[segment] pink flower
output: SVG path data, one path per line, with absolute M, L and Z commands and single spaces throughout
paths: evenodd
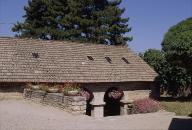
M 133 102 L 134 106 L 134 109 L 135 113 L 144 113 L 155 112 L 159 110 L 160 110 L 160 103 L 156 101 L 149 98 L 144 98 L 146 99 L 140 99 Z

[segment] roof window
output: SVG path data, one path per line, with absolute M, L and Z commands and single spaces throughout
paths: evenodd
M 125 63 L 130 64 L 130 63 L 126 58 L 122 57 L 122 59 Z
M 35 59 L 39 58 L 39 54 L 37 53 L 32 53 L 33 58 L 37 58 Z
M 111 65 L 112 61 L 110 57 L 105 57 L 105 58 Z
M 94 60 L 92 56 L 87 56 L 88 59 L 92 61 Z

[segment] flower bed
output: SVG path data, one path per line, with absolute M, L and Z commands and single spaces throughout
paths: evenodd
M 108 97 L 111 98 L 112 98 L 116 100 L 120 100 L 123 96 L 123 92 L 116 90 L 112 90 L 112 91 L 108 93 Z
M 140 99 L 133 102 L 133 107 L 132 109 L 133 113 L 145 113 L 156 112 L 161 109 L 160 104 L 158 101 L 153 100 L 149 98 L 144 98 L 146 99 Z
M 77 96 L 81 90 L 80 85 L 76 83 L 66 83 L 62 86 L 63 87 L 59 89 L 65 94 L 63 95 L 70 96 Z
M 28 89 L 33 90 L 38 90 L 43 91 L 47 93 L 61 93 L 65 95 L 66 96 L 81 96 L 86 98 L 86 101 L 90 102 L 93 98 L 93 94 L 88 90 L 84 88 L 81 88 L 81 85 L 76 83 L 68 83 L 60 84 L 40 83 L 28 83 L 27 86 Z
M 106 92 L 104 96 L 104 101 L 107 102 L 119 102 L 122 98 L 124 95 L 123 91 L 121 89 L 114 87 L 110 87 L 112 88 L 109 88 Z

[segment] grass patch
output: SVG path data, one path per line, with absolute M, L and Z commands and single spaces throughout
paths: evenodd
M 188 116 L 192 114 L 192 101 L 161 101 L 161 104 L 165 110 L 172 112 L 175 112 L 177 116 L 178 115 L 183 116 Z

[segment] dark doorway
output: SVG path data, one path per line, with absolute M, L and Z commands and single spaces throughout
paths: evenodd
M 82 96 L 86 98 L 86 115 L 92 116 L 91 115 L 92 105 L 89 103 L 93 100 L 94 96 L 93 93 L 91 93 L 93 92 L 86 88 L 83 88 L 83 91 L 81 93 Z
M 104 116 L 111 116 L 120 115 L 120 101 L 122 98 L 124 94 L 123 91 L 122 92 L 119 88 L 115 87 L 112 87 L 108 89 L 105 93 L 104 98 L 104 102 L 106 103 L 104 107 Z

